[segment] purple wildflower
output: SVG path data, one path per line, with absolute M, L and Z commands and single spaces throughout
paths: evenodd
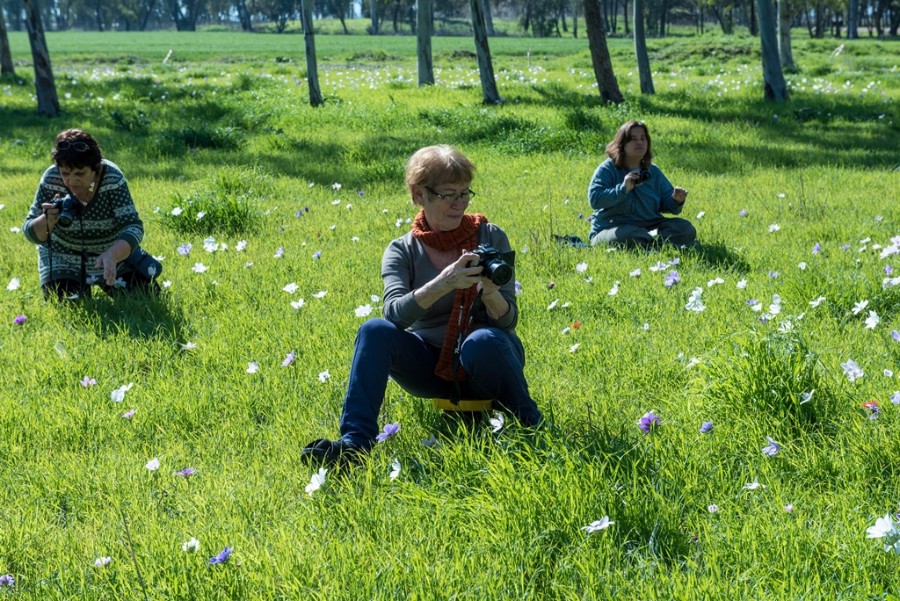
M 274 253 L 274 258 L 279 258 L 283 257 L 284 253 L 284 249 L 283 246 L 279 246 L 276 250 L 275 255 Z
M 174 472 L 174 476 L 188 477 L 196 473 L 198 469 L 189 467 L 180 471 Z
M 131 419 L 134 415 L 136 413 L 136 409 L 129 409 L 131 410 L 127 411 L 121 415 L 122 420 L 123 419 Z
M 523 288 L 521 282 L 517 281 L 515 281 L 515 295 L 518 296 L 522 294 Z
M 780 276 L 780 272 L 776 271 L 769 271 L 768 276 L 773 279 L 777 278 Z
M 811 251 L 813 255 L 819 254 L 821 250 L 821 244 L 818 242 L 816 242 L 813 247 Z
M 672 270 L 664 277 L 664 284 L 667 288 L 671 288 L 671 287 L 680 282 L 680 276 L 676 270 Z
M 313 252 L 312 258 L 315 259 L 320 259 L 322 252 L 323 251 L 319 250 L 314 253 Z
M 746 217 L 748 213 L 746 209 L 741 209 L 739 212 L 739 216 L 744 217 Z
M 891 331 L 891 336 L 895 341 L 900 342 L 900 333 L 896 330 Z
M 0 575 L 0 587 L 13 587 L 15 583 L 14 577 L 10 574 Z
M 900 391 L 895 391 L 890 398 L 891 402 L 896 405 L 900 405 Z
M 398 433 L 400 429 L 399 423 L 390 423 L 384 425 L 382 433 L 378 434 L 376 438 L 377 442 L 384 442 Z
M 649 434 L 654 427 L 658 426 L 661 422 L 660 417 L 651 410 L 640 418 L 638 422 L 638 426 L 645 434 Z
M 710 432 L 713 428 L 713 421 L 709 420 L 711 421 L 706 421 L 701 424 L 700 431 L 701 434 L 706 434 Z
M 302 208 L 300 211 L 299 209 L 295 215 L 297 217 L 302 217 L 304 213 Z
M 295 353 L 291 350 L 286 356 L 281 365 L 283 367 L 287 367 L 293 363 L 295 359 Z
M 362 196 L 366 195 L 365 194 L 364 190 L 360 189 L 358 189 L 357 192 L 358 196 L 362 197 Z
M 191 250 L 192 246 L 190 243 L 183 243 L 178 247 L 177 251 L 180 255 L 184 256 L 188 256 Z
M 883 269 L 884 274 L 886 275 L 890 275 L 894 272 L 894 268 L 889 264 L 886 264 L 884 268 Z
M 769 445 L 761 449 L 762 453 L 770 457 L 775 456 L 781 449 L 780 444 L 770 437 L 766 436 L 767 441 L 768 439 Z
M 23 325 L 27 319 L 26 315 L 20 314 L 15 317 L 13 321 L 15 325 Z
M 232 549 L 226 546 L 221 552 L 213 557 L 209 558 L 209 564 L 222 564 L 227 563 L 232 553 Z
M 852 247 L 851 246 L 850 244 L 845 244 L 840 247 L 842 251 L 843 250 L 848 250 Z
M 753 306 L 759 304 L 759 299 L 754 298 L 746 301 L 745 304 L 752 307 Z
M 84 376 L 84 378 L 79 382 L 83 387 L 87 388 L 91 386 L 96 385 L 97 381 L 93 378 L 91 378 L 88 376 Z

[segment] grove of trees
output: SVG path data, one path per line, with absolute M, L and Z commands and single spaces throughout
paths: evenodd
M 43 0 L 38 8 L 46 31 L 76 29 L 100 31 L 117 30 L 128 31 L 167 28 L 190 31 L 202 26 L 219 25 L 249 31 L 263 28 L 283 33 L 291 22 L 302 21 L 302 0 Z M 774 10 L 778 20 L 792 27 L 805 27 L 811 37 L 897 36 L 900 25 L 900 0 L 778 0 Z M 692 25 L 701 33 L 713 26 L 730 35 L 739 26 L 747 27 L 754 36 L 759 33 L 759 7 L 756 0 L 642 0 L 642 26 L 648 37 L 668 36 L 672 23 Z M 478 0 L 488 35 L 494 35 L 494 16 L 516 20 L 522 33 L 537 37 L 579 35 L 577 18 L 584 8 L 579 0 Z M 312 19 L 331 18 L 339 20 L 345 33 L 350 33 L 345 22 L 352 17 L 363 17 L 370 23 L 367 29 L 370 34 L 415 32 L 418 27 L 418 0 L 312 0 Z M 635 27 L 633 0 L 598 0 L 606 35 L 630 35 Z M 471 0 L 434 0 L 429 3 L 434 19 L 445 23 L 460 22 L 471 26 Z M 0 0 L 0 11 L 8 30 L 26 31 L 26 10 L 23 0 Z

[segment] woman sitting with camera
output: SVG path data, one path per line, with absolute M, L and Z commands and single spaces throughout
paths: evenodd
M 51 154 L 54 162 L 43 174 L 30 210 L 22 229 L 27 239 L 38 245 L 38 258 L 40 280 L 45 298 L 54 295 L 60 299 L 90 296 L 91 285 L 96 283 L 108 293 L 121 289 L 136 289 L 159 290 L 155 279 L 161 272 L 161 264 L 139 246 L 143 237 L 143 228 L 123 174 L 115 164 L 103 158 L 98 142 L 89 134 L 77 129 L 69 129 L 58 134 Z
M 592 245 L 617 243 L 629 246 L 651 247 L 655 241 L 651 231 L 657 230 L 657 240 L 679 246 L 693 246 L 696 242 L 696 230 L 690 222 L 681 218 L 665 218 L 661 213 L 680 214 L 687 196 L 686 189 L 673 186 L 658 167 L 651 163 L 652 153 L 649 131 L 644 123 L 632 120 L 622 125 L 605 150 L 609 158 L 596 168 L 587 195 L 593 211 L 590 239 Z
M 420 149 L 407 161 L 406 182 L 414 204 L 421 207 L 412 225 L 412 231 L 388 244 L 382 259 L 384 318 L 367 320 L 358 331 L 340 425 L 341 438 L 335 441 L 320 438 L 303 449 L 304 458 L 333 464 L 348 454 L 368 451 L 379 432 L 378 417 L 389 377 L 414 396 L 459 399 L 492 399 L 527 426 L 536 426 L 542 417 L 530 394 L 523 370 L 525 360 L 523 346 L 514 331 L 518 319 L 510 244 L 505 233 L 480 214 L 465 214 L 474 192 L 469 188 L 476 167 L 459 150 L 443 144 Z

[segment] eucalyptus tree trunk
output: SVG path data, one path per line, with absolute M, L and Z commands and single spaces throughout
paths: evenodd
M 759 27 L 760 31 L 762 63 L 765 87 L 764 92 L 766 100 L 779 102 L 787 100 L 788 93 L 784 78 L 779 55 L 775 21 L 775 13 L 772 0 L 758 0 Z
M 370 33 L 374 35 L 378 34 L 379 26 L 378 28 L 378 23 L 377 4 L 376 0 L 370 0 L 369 4 L 370 8 L 370 13 L 371 20 Z
M 655 93 L 649 59 L 647 51 L 644 26 L 643 4 L 644 0 L 634 0 L 633 3 L 634 40 L 635 50 L 639 74 L 641 93 L 650 95 Z
M 0 75 L 9 75 L 14 76 L 15 72 L 4 17 L 0 8 Z
M 431 41 L 433 32 L 432 0 L 417 0 L 417 56 L 418 82 L 419 86 L 434 84 L 433 62 Z
M 312 22 L 312 10 L 313 0 L 302 0 L 302 5 L 301 16 L 304 33 L 307 68 L 307 76 L 309 92 L 310 105 L 315 108 L 323 103 L 318 80 L 317 65 L 314 34 Z
M 573 0 L 572 5 L 572 15 L 573 23 L 572 28 L 573 38 L 577 39 L 578 35 L 578 2 Z
M 38 104 L 38 114 L 54 118 L 60 114 L 60 107 L 50 60 L 49 51 L 47 47 L 39 9 L 36 5 L 36 0 L 23 0 L 24 5 L 27 16 L 26 23 L 31 48 L 35 74 L 35 85 Z
M 605 37 L 603 19 L 598 0 L 584 0 L 584 14 L 586 22 L 587 34 L 593 67 L 602 101 L 618 104 L 622 103 L 624 99 L 618 85 L 614 74 L 610 56 Z
M 492 10 L 490 4 L 490 0 L 483 0 L 483 8 L 487 32 L 487 34 L 491 36 L 495 35 L 495 32 L 492 15 Z
M 483 95 L 483 103 L 488 104 L 498 104 L 502 102 L 497 89 L 492 63 L 481 0 L 470 0 L 470 6 L 475 44 Z
M 780 61 L 782 68 L 786 70 L 792 70 L 796 68 L 793 60 L 791 44 L 791 12 L 789 0 L 777 0 L 778 18 L 778 41 Z
M 859 0 L 849 0 L 847 30 L 847 39 L 858 39 L 859 4 Z

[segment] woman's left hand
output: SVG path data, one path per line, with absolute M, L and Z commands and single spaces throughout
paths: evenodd
M 111 255 L 110 249 L 99 255 L 96 260 L 95 267 L 103 269 L 103 279 L 108 286 L 114 286 L 117 278 L 117 268 L 118 262 Z
M 685 202 L 688 192 L 683 188 L 679 187 L 675 187 L 672 195 L 674 200 L 679 204 L 681 204 Z

